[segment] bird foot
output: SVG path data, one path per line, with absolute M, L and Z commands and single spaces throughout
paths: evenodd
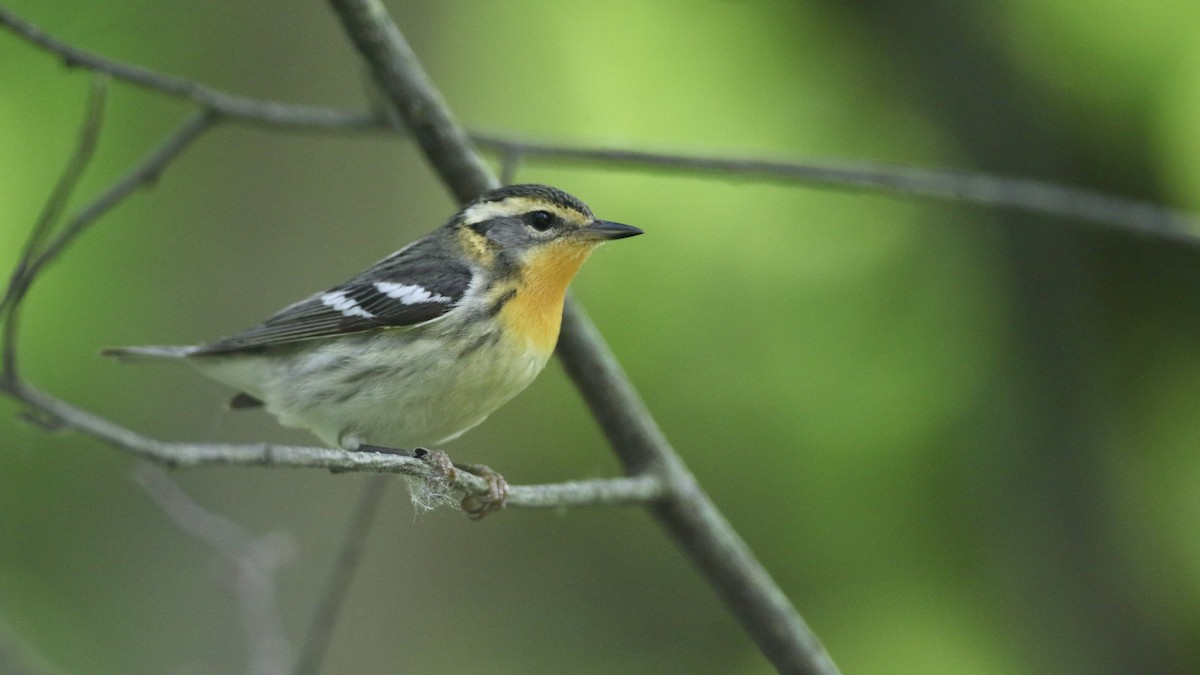
M 487 494 L 481 495 L 467 495 L 461 502 L 462 507 L 469 517 L 474 520 L 478 520 L 505 507 L 508 495 L 509 486 L 503 476 L 484 464 L 455 464 L 455 468 L 483 478 L 487 482 L 488 490 Z

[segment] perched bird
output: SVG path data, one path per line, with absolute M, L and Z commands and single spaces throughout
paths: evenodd
M 354 451 L 364 445 L 401 449 L 441 444 L 462 435 L 529 385 L 546 364 L 557 342 L 566 288 L 592 250 L 605 241 L 642 234 L 638 228 L 595 218 L 585 203 L 562 191 L 545 185 L 513 185 L 490 191 L 460 210 L 445 225 L 378 262 L 344 284 L 292 304 L 256 327 L 206 345 L 128 347 L 105 350 L 110 356 L 182 359 L 208 376 L 241 391 L 231 402 L 233 409 L 263 406 L 284 425 L 310 430 L 327 444 Z

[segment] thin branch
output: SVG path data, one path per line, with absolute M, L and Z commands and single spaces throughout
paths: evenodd
M 672 449 L 601 336 L 573 299 L 568 298 L 558 352 L 629 474 L 654 474 L 666 483 L 669 492 L 652 511 L 707 577 L 765 654 L 781 672 L 834 674 L 837 670 L 824 648 L 728 523 L 722 517 Z M 466 202 L 498 182 L 481 160 L 379 0 L 329 0 L 353 42 L 358 46 L 384 92 L 389 95 L 442 179 L 460 201 Z
M 311 624 L 294 671 L 295 675 L 314 675 L 319 672 L 353 577 L 359 566 L 366 539 L 389 481 L 389 477 L 385 475 L 370 476 L 363 489 L 353 514 L 341 549 Z
M 215 117 L 206 111 L 194 115 L 123 177 L 73 216 L 42 250 L 37 250 L 48 229 L 39 222 L 35 227 L 5 294 L 6 310 L 3 338 L 3 369 L 0 381 L 11 386 L 16 385 L 16 358 L 17 322 L 20 306 L 38 275 L 96 220 L 138 188 L 156 178 L 159 172 L 214 123 Z M 67 197 L 57 188 L 43 212 L 53 212 L 62 207 L 53 203 Z
M 73 429 L 139 457 L 164 466 L 184 468 L 212 465 L 233 465 L 323 469 L 335 472 L 363 472 L 403 474 L 434 482 L 446 480 L 429 463 L 403 455 L 369 452 L 354 452 L 337 449 L 267 444 L 235 444 L 168 442 L 147 437 L 47 394 L 22 381 L 0 382 L 0 390 L 31 407 L 59 428 Z M 663 494 L 662 485 L 652 477 L 614 478 L 545 485 L 510 486 L 506 505 L 515 507 L 548 508 L 642 505 L 660 499 Z M 486 480 L 459 470 L 449 483 L 451 488 L 468 494 L 487 495 L 488 487 Z
M 874 191 L 978 204 L 1076 220 L 1200 248 L 1200 220 L 1197 216 L 1144 202 L 1044 181 L 1001 177 L 984 173 L 866 162 L 776 161 L 759 159 L 704 156 L 620 148 L 596 148 L 541 142 L 495 133 L 472 132 L 469 139 L 486 149 L 499 153 L 508 174 L 514 168 L 513 157 L 565 162 L 614 164 L 631 168 L 686 173 L 715 174 L 738 180 L 785 182 Z M 4 8 L 0 8 L 0 26 L 64 60 L 68 65 L 103 72 L 128 83 L 194 102 L 222 118 L 283 129 L 343 132 L 358 131 L 408 132 L 379 111 L 354 111 L 265 101 L 233 94 L 193 81 L 112 60 L 73 46 L 50 35 Z M 421 117 L 421 109 L 410 113 Z
M 716 174 L 734 180 L 766 180 L 893 193 L 1006 208 L 1091 223 L 1144 236 L 1151 236 L 1193 247 L 1200 247 L 1200 217 L 1147 202 L 1128 199 L 1043 181 L 997 176 L 975 172 L 867 162 L 802 162 L 704 156 L 614 148 L 604 149 L 516 139 L 503 134 L 472 133 L 473 141 L 505 157 L 515 154 L 525 158 L 562 162 L 603 164 L 676 173 Z
M 191 101 L 216 114 L 236 118 L 242 121 L 302 129 L 349 130 L 383 128 L 382 120 L 373 115 L 314 106 L 302 106 L 263 101 L 224 92 L 186 79 L 165 74 L 142 67 L 105 58 L 69 44 L 50 35 L 6 9 L 0 7 L 0 24 L 26 40 L 62 58 L 68 67 L 80 67 L 106 73 L 117 79 Z
M 98 219 L 138 188 L 153 181 L 165 167 L 215 122 L 215 116 L 208 112 L 198 112 L 190 118 L 122 178 L 76 213 L 45 246 L 40 246 L 50 230 L 50 225 L 66 200 L 78 177 L 69 169 L 60 180 L 42 212 L 52 215 L 36 223 L 4 295 L 3 357 L 0 383 L 14 385 L 17 381 L 16 349 L 18 317 L 22 303 L 39 274 Z M 81 150 L 72 164 L 84 164 L 91 153 L 88 136 L 92 133 L 85 130 Z
M 278 570 L 292 556 L 292 547 L 289 540 L 277 533 L 255 536 L 228 519 L 205 509 L 193 500 L 159 468 L 143 463 L 134 471 L 134 479 L 157 505 L 178 527 L 192 538 L 214 549 L 233 569 L 233 594 L 237 601 L 249 652 L 247 672 L 257 675 L 278 675 L 290 671 L 293 661 L 276 592 L 276 578 Z
M 41 248 L 82 176 L 84 170 L 94 155 L 103 121 L 104 106 L 107 99 L 109 77 L 98 73 L 93 79 L 78 140 L 68 163 L 52 191 L 23 248 L 22 253 L 12 275 L 13 280 L 25 275 L 29 263 Z M 0 303 L 0 312 L 12 299 L 12 291 L 17 285 L 11 282 L 4 298 Z
M 95 221 L 137 189 L 154 181 L 163 169 L 216 122 L 217 117 L 209 112 L 203 111 L 194 114 L 189 118 L 161 144 L 149 153 L 123 177 L 73 216 L 44 251 L 29 263 L 22 282 L 16 290 L 16 302 L 20 301 L 33 279 L 47 265 L 54 261 L 65 249 Z
M 77 144 L 66 167 L 56 184 L 27 240 L 0 304 L 0 315 L 4 319 L 2 342 L 3 355 L 0 367 L 0 379 L 12 379 L 17 377 L 16 362 L 16 339 L 20 300 L 27 286 L 30 264 L 44 244 L 94 154 L 103 122 L 103 116 L 108 89 L 108 77 L 98 73 L 93 79 Z

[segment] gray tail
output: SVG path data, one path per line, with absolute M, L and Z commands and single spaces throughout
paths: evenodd
M 102 355 L 130 361 L 165 359 L 177 359 L 186 357 L 197 351 L 197 347 L 193 346 L 138 346 L 132 347 L 106 348 L 101 351 Z

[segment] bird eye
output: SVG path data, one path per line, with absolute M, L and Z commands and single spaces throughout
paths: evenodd
M 554 224 L 555 220 L 553 215 L 546 211 L 539 210 L 531 213 L 528 215 L 530 225 L 535 229 L 539 231 L 545 231 L 551 228 Z

